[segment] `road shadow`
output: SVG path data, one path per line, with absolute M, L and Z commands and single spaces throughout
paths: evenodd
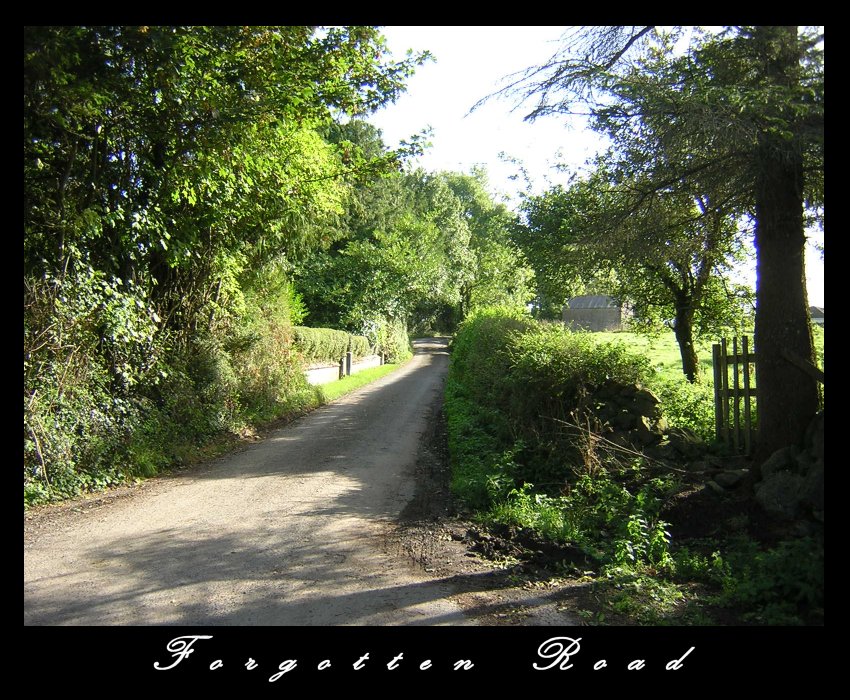
M 491 572 L 397 585 L 381 572 L 365 577 L 351 564 L 347 550 L 334 547 L 323 550 L 296 547 L 284 561 L 274 554 L 272 533 L 208 536 L 201 538 L 187 538 L 184 530 L 174 528 L 131 538 L 117 538 L 107 546 L 92 545 L 84 556 L 99 563 L 115 577 L 113 589 L 93 591 L 80 588 L 73 599 L 40 596 L 25 607 L 25 625 L 72 625 L 97 619 L 103 625 L 116 624 L 120 615 L 121 624 L 153 624 L 184 625 L 345 625 L 374 624 L 381 619 L 396 619 L 400 625 L 463 625 L 467 619 L 454 608 L 429 611 L 429 604 L 443 600 L 454 591 L 488 591 L 499 584 Z M 358 576 L 362 589 L 350 593 L 344 589 L 352 576 Z M 221 586 L 226 586 L 226 610 L 221 610 Z M 485 614 L 491 606 L 483 605 L 475 614 Z
M 444 606 L 444 613 L 424 609 L 424 605 L 442 601 L 455 590 L 448 579 L 396 585 L 390 570 L 365 575 L 352 550 L 381 546 L 374 527 L 336 539 L 338 524 L 362 518 L 372 524 L 393 521 L 413 494 L 413 474 L 424 418 L 441 405 L 443 382 L 447 366 L 447 339 L 415 341 L 416 364 L 319 410 L 270 435 L 268 439 L 179 477 L 178 489 L 212 481 L 249 480 L 254 486 L 240 484 L 246 510 L 261 508 L 260 526 L 246 532 L 235 522 L 230 535 L 214 529 L 215 518 L 204 517 L 207 504 L 199 495 L 184 508 L 202 514 L 195 519 L 190 511 L 175 516 L 174 526 L 145 531 L 132 537 L 108 536 L 75 552 L 75 570 L 25 581 L 25 624 L 237 624 L 328 625 L 373 624 L 402 610 L 401 624 L 463 624 L 465 619 L 455 606 Z M 343 477 L 345 486 L 322 494 L 294 516 L 298 506 L 285 498 L 287 487 L 315 476 L 318 489 Z M 389 478 L 398 490 L 384 497 L 380 483 Z M 169 490 L 157 498 L 172 498 L 178 491 Z M 271 488 L 283 494 L 284 498 L 270 498 Z M 283 522 L 300 532 L 281 531 Z M 282 547 L 283 540 L 295 541 L 295 547 Z M 409 566 L 396 556 L 396 565 Z M 321 548 L 308 542 L 327 542 Z M 298 545 L 301 530 L 304 544 Z

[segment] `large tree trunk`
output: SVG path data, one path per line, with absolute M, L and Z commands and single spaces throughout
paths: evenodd
M 689 300 L 679 300 L 676 304 L 674 331 L 680 351 L 683 372 L 690 383 L 696 382 L 699 372 L 698 357 L 695 350 L 693 335 L 693 318 L 694 314 L 693 307 Z
M 777 448 L 801 442 L 806 429 L 818 409 L 818 392 L 815 380 L 784 358 L 783 351 L 814 363 L 814 350 L 805 285 L 803 203 L 803 162 L 798 140 L 766 129 L 761 133 L 758 153 L 756 185 L 756 221 L 757 278 L 755 326 L 757 399 L 759 427 L 755 460 L 758 465 Z M 799 58 L 796 27 L 759 27 L 755 33 L 764 56 L 767 77 L 773 84 L 791 87 L 797 74 Z M 783 110 L 778 110 L 782 119 L 792 118 Z

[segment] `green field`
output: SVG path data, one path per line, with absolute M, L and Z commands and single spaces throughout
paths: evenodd
M 650 337 L 631 332 L 596 332 L 593 337 L 602 342 L 618 342 L 626 345 L 633 351 L 649 359 L 654 369 L 664 376 L 673 379 L 678 379 L 684 376 L 681 367 L 681 358 L 678 345 L 672 332 Z M 712 341 L 697 342 L 697 353 L 699 357 L 702 376 L 710 378 L 712 375 L 712 353 L 711 349 Z
M 654 337 L 649 337 L 631 332 L 599 332 L 592 335 L 601 342 L 618 342 L 627 345 L 631 350 L 648 358 L 661 377 L 678 380 L 683 377 L 679 350 L 673 332 L 660 334 Z M 697 352 L 700 362 L 703 383 L 713 384 L 712 363 L 712 344 L 720 341 L 716 339 L 706 339 L 697 342 Z M 824 329 L 814 325 L 814 337 L 819 367 L 823 369 L 824 347 Z M 753 333 L 747 333 L 751 348 Z M 731 349 L 731 336 L 727 339 Z

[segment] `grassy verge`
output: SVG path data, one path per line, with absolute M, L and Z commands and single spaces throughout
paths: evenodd
M 367 369 L 339 380 L 315 387 L 320 404 L 327 403 L 343 396 L 392 372 L 402 366 L 402 363 L 389 363 L 381 366 Z

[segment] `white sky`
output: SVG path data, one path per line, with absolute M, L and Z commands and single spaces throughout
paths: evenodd
M 394 26 L 381 29 L 391 51 L 400 59 L 408 49 L 430 51 L 436 59 L 420 67 L 408 83 L 408 91 L 394 104 L 382 109 L 368 120 L 383 132 L 384 141 L 390 147 L 430 126 L 433 132 L 430 138 L 432 146 L 416 163 L 428 171 L 449 170 L 468 172 L 475 165 L 485 165 L 492 190 L 510 205 L 518 203 L 517 193 L 524 185 L 509 178 L 518 173 L 518 167 L 499 158 L 501 152 L 522 162 L 530 177 L 535 192 L 542 192 L 550 183 L 563 182 L 566 177 L 552 168 L 555 163 L 566 163 L 577 169 L 602 146 L 601 138 L 576 119 L 568 123 L 565 118 L 547 117 L 530 124 L 522 120 L 532 105 L 517 108 L 513 101 L 494 98 L 470 115 L 469 111 L 477 101 L 499 89 L 507 76 L 544 61 L 553 54 L 566 27 L 464 27 Z M 809 304 L 823 306 L 823 263 L 818 253 L 811 249 L 806 252 Z

